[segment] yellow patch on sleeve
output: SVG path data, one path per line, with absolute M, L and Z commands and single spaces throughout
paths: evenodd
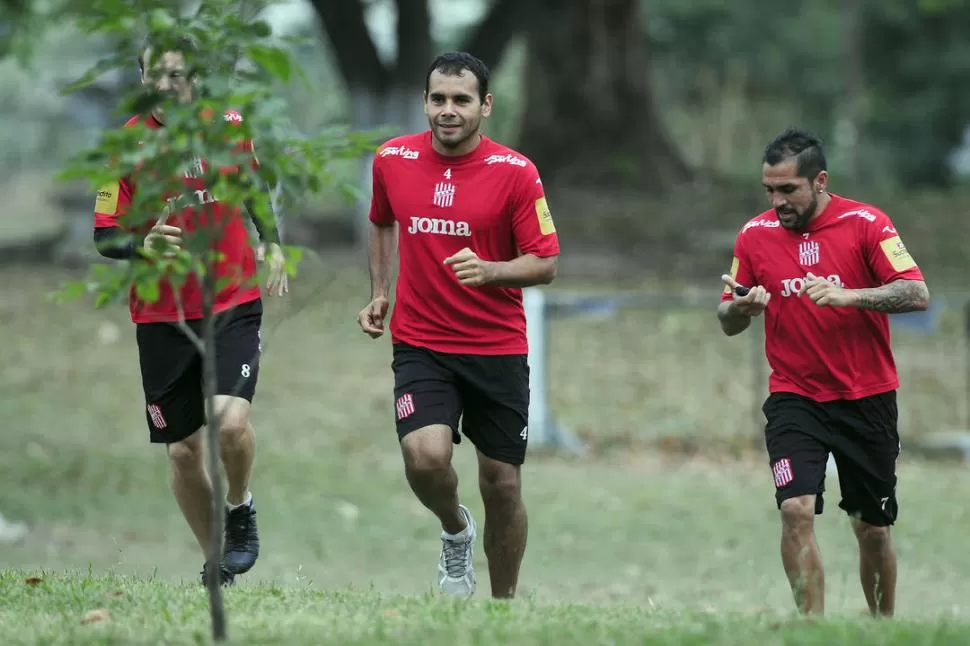
M 737 257 L 733 257 L 731 266 L 730 273 L 731 278 L 736 280 L 739 267 L 739 260 Z M 729 285 L 725 285 L 722 293 L 728 294 L 732 291 Z
M 895 271 L 904 271 L 916 267 L 916 263 L 906 248 L 899 236 L 894 236 L 880 241 L 880 246 L 887 259 Z
M 117 210 L 120 187 L 119 182 L 115 181 L 104 185 L 98 189 L 95 206 L 95 212 L 105 214 L 115 214 Z
M 535 201 L 535 208 L 540 229 L 541 235 L 547 235 L 555 233 L 556 229 L 545 197 L 541 197 Z

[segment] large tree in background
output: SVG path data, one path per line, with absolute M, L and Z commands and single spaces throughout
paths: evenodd
M 396 29 L 397 57 L 390 65 L 380 59 L 377 48 L 365 24 L 365 0 L 311 0 L 333 50 L 338 68 L 350 94 L 354 128 L 366 128 L 387 124 L 409 130 L 427 127 L 420 99 L 426 67 L 436 51 L 430 32 L 430 13 L 428 0 L 394 0 L 398 17 Z M 494 0 L 483 18 L 459 47 L 475 54 L 491 67 L 496 67 L 520 25 L 520 12 L 526 0 Z
M 390 65 L 382 61 L 365 22 L 365 0 L 311 0 L 332 48 L 337 66 L 349 92 L 351 105 L 352 127 L 358 130 L 367 130 L 388 125 L 401 131 L 416 131 L 427 127 L 421 97 L 425 73 L 435 50 L 430 31 L 430 13 L 428 0 L 395 0 L 397 18 L 396 33 L 397 57 Z M 482 20 L 476 25 L 460 48 L 474 53 L 490 67 L 496 67 L 511 40 L 521 25 L 520 13 L 526 0 L 494 0 Z M 366 217 L 367 201 L 359 204 L 355 224 L 358 243 L 365 244 L 367 227 Z M 361 159 L 358 182 L 360 188 L 369 188 L 371 156 Z
M 665 132 L 654 105 L 650 82 L 648 55 L 638 0 L 493 0 L 484 17 L 460 47 L 482 58 L 492 68 L 498 65 L 509 42 L 519 33 L 526 33 L 529 51 L 525 87 L 525 114 L 519 142 L 512 142 L 535 159 L 548 182 L 564 181 L 576 186 L 639 185 L 653 191 L 690 178 L 690 172 Z M 429 27 L 430 18 L 427 0 L 397 0 L 397 60 L 391 65 L 382 64 L 365 24 L 365 3 L 360 0 L 312 0 L 351 96 L 355 128 L 388 124 L 411 130 L 426 127 L 416 84 L 422 81 L 433 50 Z
M 658 113 L 650 81 L 650 63 L 639 0 L 527 0 L 528 59 L 525 80 L 526 110 L 521 129 L 519 147 L 534 160 L 543 173 L 543 182 L 567 184 L 572 187 L 636 187 L 656 193 L 691 178 L 691 173 L 675 144 L 669 139 Z
M 948 187 L 955 179 L 948 158 L 960 144 L 970 122 L 970 92 L 966 83 L 970 75 L 970 54 L 967 43 L 970 32 L 970 1 L 956 0 L 951 2 L 891 2 L 866 4 L 863 55 L 869 101 L 866 133 L 876 148 L 873 155 L 887 165 L 894 179 L 902 182 L 909 190 L 918 187 Z

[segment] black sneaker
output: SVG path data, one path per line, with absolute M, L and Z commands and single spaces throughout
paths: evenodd
M 254 565 L 259 555 L 260 545 L 256 517 L 255 500 L 251 499 L 249 504 L 226 512 L 225 530 L 224 565 L 234 574 L 242 574 L 250 570 Z
M 227 569 L 224 564 L 220 564 L 220 584 L 224 587 L 232 586 L 234 583 L 234 573 Z M 201 575 L 201 581 L 204 586 L 207 584 L 206 578 L 209 564 L 205 562 Z

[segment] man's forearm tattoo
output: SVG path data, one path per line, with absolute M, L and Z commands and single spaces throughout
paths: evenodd
M 889 314 L 902 313 L 924 310 L 928 306 L 929 292 L 924 282 L 912 280 L 898 280 L 876 288 L 861 289 L 857 290 L 860 296 L 859 307 Z

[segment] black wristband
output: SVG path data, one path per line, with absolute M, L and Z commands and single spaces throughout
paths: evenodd
M 126 260 L 139 256 L 136 250 L 136 246 L 134 242 L 127 233 L 116 227 L 96 227 L 94 230 L 94 241 L 98 251 L 102 256 L 113 259 L 122 260 Z

